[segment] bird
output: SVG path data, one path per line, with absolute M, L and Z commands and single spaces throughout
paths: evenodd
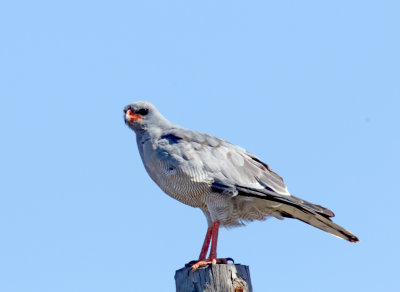
M 123 107 L 125 124 L 135 132 L 138 149 L 144 166 L 151 179 L 168 195 L 184 204 L 200 209 L 204 214 L 207 220 L 207 231 L 198 260 L 191 263 L 192 272 L 208 264 L 227 263 L 227 258 L 217 258 L 217 248 L 218 234 L 220 226 L 229 227 L 242 226 L 254 220 L 264 220 L 269 217 L 274 217 L 278 219 L 291 218 L 299 220 L 350 242 L 360 241 L 355 235 L 333 222 L 331 218 L 335 216 L 333 212 L 327 208 L 309 202 L 293 195 L 289 192 L 282 178 L 258 157 L 238 146 L 214 136 L 187 129 L 173 123 L 166 119 L 157 109 L 154 105 L 146 101 L 138 101 Z M 209 256 L 206 257 L 211 244 Z

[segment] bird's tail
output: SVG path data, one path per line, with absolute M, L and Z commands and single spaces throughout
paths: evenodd
M 333 222 L 329 218 L 318 213 L 313 213 L 302 210 L 289 205 L 282 204 L 279 208 L 281 213 L 283 217 L 295 218 L 338 237 L 342 238 L 351 242 L 357 242 L 360 240 L 356 236 L 344 228 Z
M 258 198 L 269 201 L 273 204 L 280 203 L 275 207 L 282 217 L 290 218 L 294 218 L 304 222 L 338 237 L 342 238 L 350 242 L 358 242 L 359 240 L 356 236 L 347 230 L 333 222 L 329 217 L 334 217 L 334 213 L 330 210 L 319 205 L 313 204 L 303 200 L 294 196 L 283 196 L 267 190 L 263 190 L 255 189 L 239 186 L 236 187 L 239 192 L 239 195 Z

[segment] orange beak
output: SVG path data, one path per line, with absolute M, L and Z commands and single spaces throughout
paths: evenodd
M 138 114 L 133 112 L 133 111 L 129 109 L 126 113 L 126 120 L 130 122 L 132 122 L 143 119 L 143 117 L 142 116 Z

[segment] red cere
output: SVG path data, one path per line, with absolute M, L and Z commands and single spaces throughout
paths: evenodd
M 133 112 L 133 111 L 129 109 L 129 111 L 128 109 L 126 113 L 127 117 L 127 120 L 128 118 L 129 122 L 134 122 L 134 121 L 143 119 L 143 117 L 142 116 L 138 114 Z

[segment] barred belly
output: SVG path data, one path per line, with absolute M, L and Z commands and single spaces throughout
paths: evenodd
M 154 160 L 151 167 L 158 168 L 158 171 L 153 171 L 149 172 L 151 177 L 164 192 L 173 198 L 185 204 L 193 207 L 206 208 L 206 194 L 210 194 L 210 187 L 209 183 L 199 181 L 201 176 L 194 171 L 192 173 L 188 172 L 184 172 L 170 164 L 166 163 L 162 160 Z M 192 174 L 190 176 L 186 173 Z

